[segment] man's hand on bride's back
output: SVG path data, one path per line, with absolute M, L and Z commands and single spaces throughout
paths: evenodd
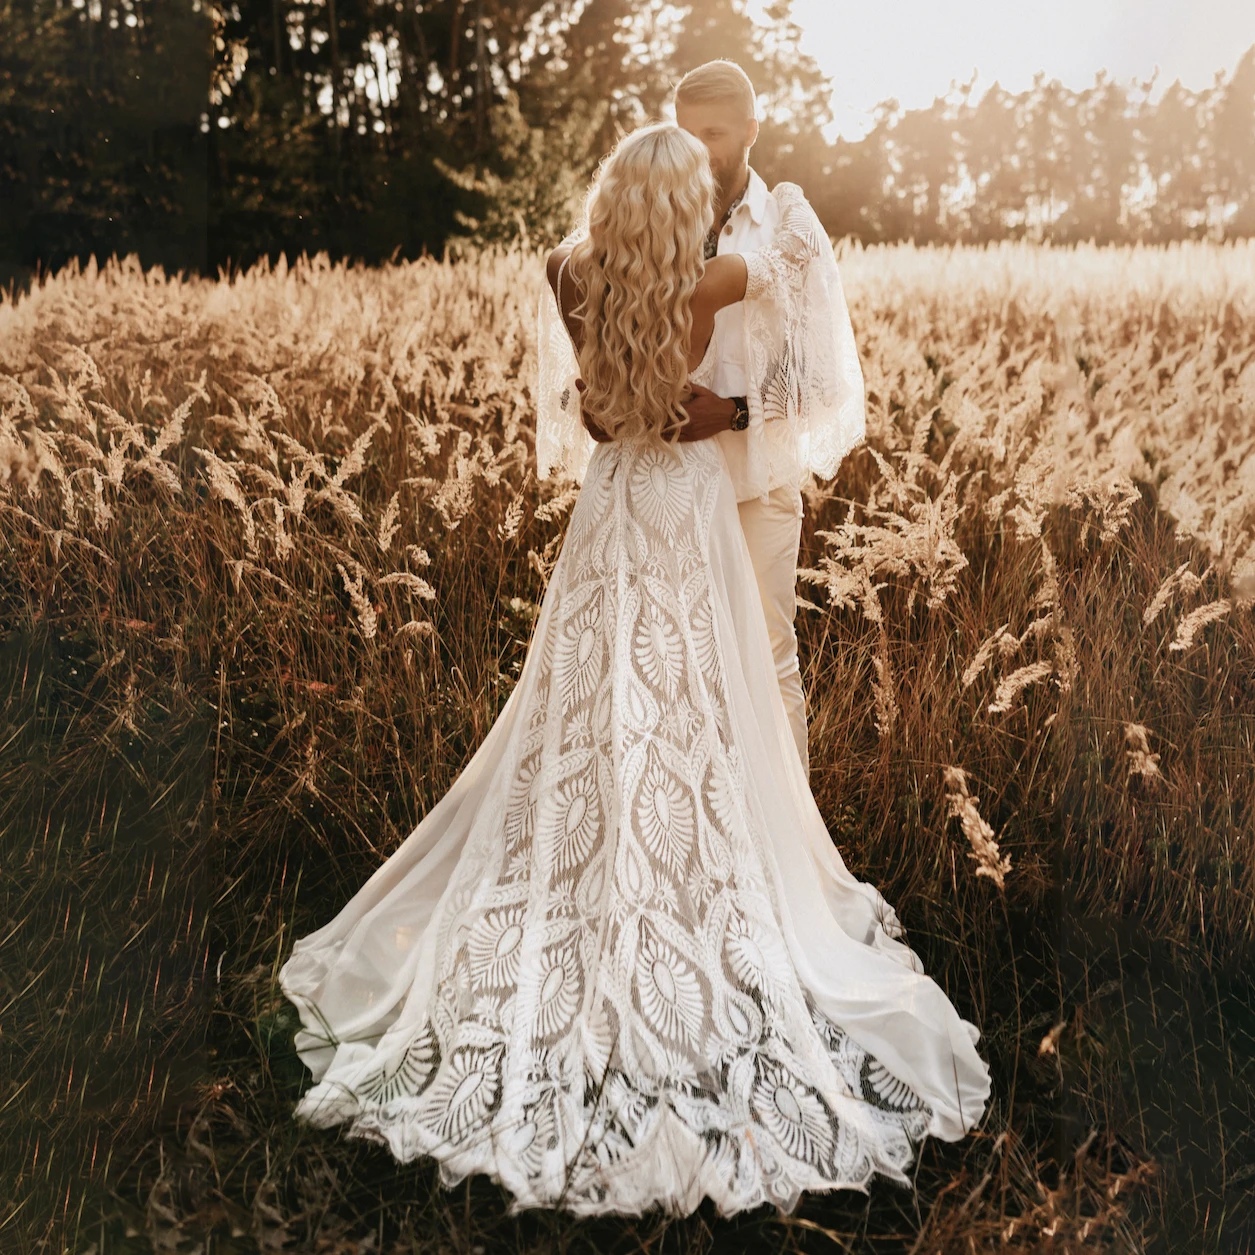
M 681 441 L 689 441 L 706 439 L 730 428 L 735 406 L 731 399 L 722 397 L 702 385 L 692 384 L 690 388 L 690 397 L 684 406 L 689 419 L 676 438 Z M 577 380 L 577 388 L 581 397 L 581 415 L 585 427 L 596 441 L 605 442 L 611 439 L 598 425 L 594 416 L 590 414 L 584 404 L 585 384 L 583 380 Z
M 682 430 L 679 440 L 696 440 L 705 439 L 730 429 L 735 410 L 734 402 L 700 385 L 690 384 L 691 396 L 684 406 L 690 420 Z

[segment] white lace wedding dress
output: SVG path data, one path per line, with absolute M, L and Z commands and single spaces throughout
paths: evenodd
M 849 873 L 809 792 L 776 680 L 766 625 L 727 467 L 715 440 L 657 448 L 605 442 L 592 451 L 517 684 L 484 741 L 447 793 L 329 923 L 296 941 L 279 979 L 302 1019 L 295 1046 L 317 1081 L 296 1105 L 297 1117 L 386 1145 L 398 1160 L 435 1156 L 445 1185 L 485 1172 L 514 1194 L 515 1205 L 636 1214 L 655 1205 L 689 1213 L 708 1195 L 725 1215 L 768 1202 L 791 1210 L 803 1190 L 866 1189 L 873 1173 L 909 1186 L 907 1171 L 920 1138 L 960 1139 L 984 1113 L 990 1073 L 974 1047 L 979 1039 L 904 942 L 898 918 L 875 888 Z M 708 379 L 709 357 L 693 378 Z

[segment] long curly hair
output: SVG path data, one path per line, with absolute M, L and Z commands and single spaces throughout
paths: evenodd
M 706 147 L 674 123 L 660 122 L 641 127 L 622 138 L 600 166 L 589 189 L 584 213 L 585 236 L 572 249 L 570 266 L 585 293 L 575 312 L 583 322 L 577 355 L 586 389 L 584 404 L 612 439 L 669 438 L 687 421 L 682 405 L 688 389 L 692 297 L 704 272 L 703 242 L 713 220 L 716 190 Z

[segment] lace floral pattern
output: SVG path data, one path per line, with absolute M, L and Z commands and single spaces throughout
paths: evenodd
M 781 214 L 771 248 L 748 253 L 744 329 L 750 424 L 747 430 L 746 480 L 755 496 L 798 472 L 830 478 L 848 453 L 865 439 L 865 394 L 863 377 L 840 276 L 828 236 L 798 185 L 783 182 L 772 190 Z
M 422 1001 L 414 1033 L 377 1054 L 350 1085 L 320 1083 L 302 1099 L 297 1114 L 319 1125 L 350 1120 L 349 1135 L 382 1143 L 400 1160 L 436 1155 L 446 1184 L 481 1171 L 507 1185 L 520 1205 L 638 1212 L 658 1202 L 682 1210 L 708 1194 L 725 1214 L 768 1202 L 791 1209 L 802 1190 L 865 1186 L 875 1172 L 900 1183 L 932 1113 L 924 1101 L 815 1009 L 790 960 L 746 789 L 738 733 L 730 714 L 706 542 L 720 492 L 730 492 L 722 456 L 710 441 L 664 448 L 620 442 L 595 447 L 528 655 L 536 657 L 501 765 L 503 805 L 475 827 L 427 930 L 433 979 L 409 995 Z
M 582 480 L 596 443 L 583 426 L 575 382 L 579 375 L 578 361 L 552 289 L 545 281 L 538 296 L 537 308 L 536 451 L 538 476 L 543 480 L 555 472 L 564 473 L 578 482 Z M 567 236 L 561 244 L 573 244 L 586 233 L 581 229 Z

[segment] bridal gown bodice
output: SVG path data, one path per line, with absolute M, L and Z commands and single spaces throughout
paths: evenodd
M 447 1185 L 480 1171 L 506 1185 L 518 1206 L 560 1206 L 579 1212 L 689 1211 L 708 1195 L 725 1214 L 767 1202 L 790 1208 L 804 1189 L 865 1188 L 874 1173 L 902 1184 L 920 1137 L 960 1138 L 984 1113 L 990 1076 L 974 1046 L 979 1038 L 905 944 L 899 920 L 877 890 L 846 870 L 807 786 L 775 679 L 766 627 L 725 461 L 715 440 L 661 447 L 612 441 L 593 450 L 517 684 L 478 751 L 424 820 L 327 925 L 298 940 L 280 975 L 283 989 L 302 1014 L 296 1046 L 316 1078 L 296 1109 L 300 1118 L 385 1144 L 399 1160 L 436 1156 Z M 693 379 L 709 377 L 709 352 Z

